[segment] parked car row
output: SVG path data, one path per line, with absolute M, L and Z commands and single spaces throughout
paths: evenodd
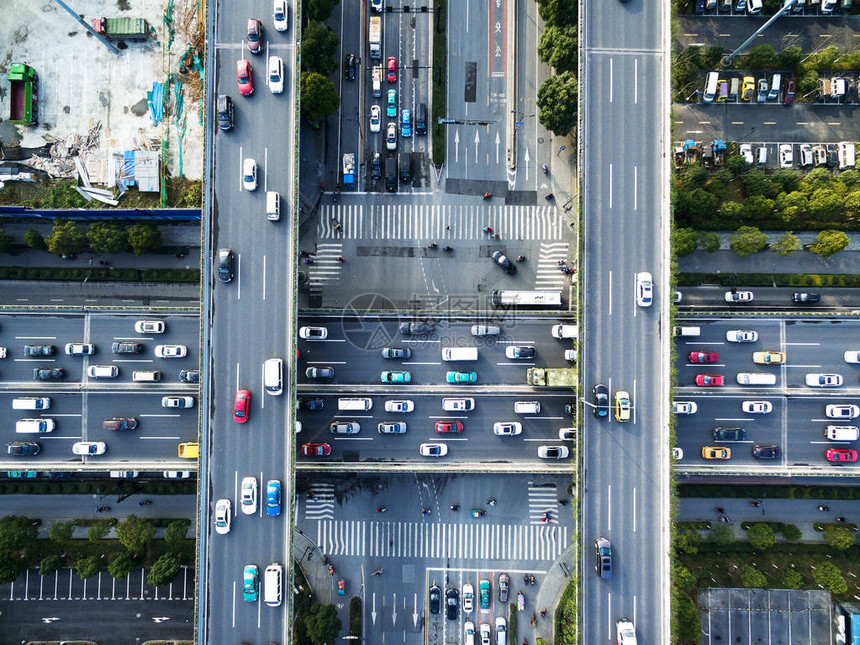
M 34 441 L 19 441 L 6 442 L 6 454 L 10 456 L 34 456 L 40 453 L 41 449 L 41 443 Z M 99 441 L 80 441 L 72 444 L 71 451 L 73 455 L 82 456 L 90 456 L 101 455 L 106 452 L 106 443 Z
M 758 79 L 749 75 L 720 78 L 720 72 L 712 71 L 705 75 L 704 86 L 701 92 L 701 102 L 706 103 L 755 103 L 780 102 L 784 105 L 790 105 L 794 102 L 796 93 L 795 82 L 782 73 L 774 73 L 768 77 L 764 76 Z
M 761 14 L 764 7 L 763 0 L 694 0 L 692 7 L 696 15 L 708 14 L 737 15 L 756 15 Z M 796 0 L 788 13 L 782 15 L 801 15 L 805 13 L 813 15 L 830 15 L 838 10 L 847 11 L 851 6 L 852 0 Z M 782 6 L 778 3 L 777 8 Z

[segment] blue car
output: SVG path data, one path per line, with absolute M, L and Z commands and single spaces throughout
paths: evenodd
M 244 567 L 243 578 L 243 598 L 245 602 L 255 602 L 258 597 L 259 582 L 258 573 L 258 569 L 256 565 L 247 565 Z
M 407 109 L 403 109 L 401 112 L 401 137 L 411 137 L 412 133 L 411 116 L 411 110 Z
M 407 383 L 411 382 L 411 373 L 407 371 L 385 371 L 381 373 L 381 383 Z
M 37 471 L 7 471 L 7 476 L 10 478 L 37 478 Z
M 268 516 L 278 516 L 281 511 L 281 483 L 277 480 L 271 480 L 267 482 L 266 491 L 266 512 Z
M 386 113 L 388 117 L 392 118 L 396 117 L 396 113 L 397 109 L 396 104 L 396 89 L 389 89 L 387 92 L 387 102 Z
M 465 383 L 477 383 L 477 376 L 476 372 L 452 371 L 447 371 L 446 378 L 447 382 L 452 384 Z

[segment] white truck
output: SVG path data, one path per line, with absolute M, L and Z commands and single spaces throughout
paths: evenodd
M 381 51 L 382 19 L 380 16 L 373 16 L 370 18 L 369 29 L 369 46 L 371 58 L 378 59 L 382 57 Z

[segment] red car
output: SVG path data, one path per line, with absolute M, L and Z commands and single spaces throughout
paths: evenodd
M 712 374 L 698 374 L 695 378 L 696 385 L 701 387 L 724 386 L 724 376 Z
M 234 406 L 233 419 L 238 423 L 245 423 L 248 419 L 250 400 L 250 392 L 247 390 L 241 389 L 237 391 Z
M 387 57 L 387 80 L 390 84 L 396 82 L 397 78 L 397 62 L 395 57 Z
M 252 95 L 254 90 L 253 88 L 252 69 L 249 61 L 245 59 L 241 59 L 237 61 L 237 80 L 239 93 L 245 96 Z
M 694 363 L 713 363 L 717 362 L 719 357 L 717 352 L 711 352 L 696 351 L 688 353 L 688 361 Z
M 851 449 L 828 449 L 825 454 L 826 459 L 831 462 L 856 462 L 858 459 L 858 451 Z
M 438 433 L 458 433 L 463 430 L 463 426 L 462 422 L 458 421 L 435 421 L 435 431 Z
M 331 446 L 326 443 L 309 443 L 301 445 L 302 456 L 328 456 L 331 452 Z

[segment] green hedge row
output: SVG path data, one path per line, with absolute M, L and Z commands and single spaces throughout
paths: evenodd
M 733 286 L 739 284 L 747 286 L 815 287 L 860 287 L 860 274 L 831 274 L 745 273 L 741 274 L 725 273 L 677 273 L 677 286 L 698 286 L 704 284 L 715 284 L 723 286 Z
M 54 267 L 0 267 L 0 280 L 38 280 L 61 281 L 82 281 L 86 279 L 93 282 L 177 282 L 192 283 L 200 281 L 200 271 L 196 269 L 152 269 L 112 268 Z
M 42 494 L 65 494 L 74 495 L 91 494 L 116 495 L 133 491 L 139 491 L 143 494 L 150 495 L 196 495 L 197 489 L 197 480 L 180 480 L 148 481 L 131 479 L 120 482 L 116 480 L 102 481 L 48 481 L 28 480 L 0 481 L 0 495 L 7 494 L 27 494 L 31 495 Z

